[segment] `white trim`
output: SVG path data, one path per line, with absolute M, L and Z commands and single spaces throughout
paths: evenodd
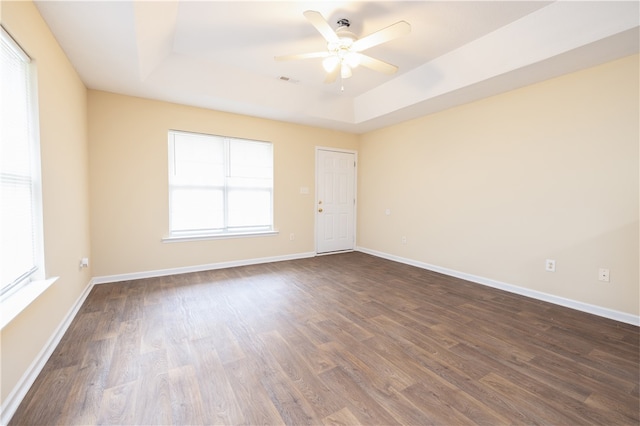
M 92 289 L 94 285 L 115 282 L 185 273 L 266 263 L 315 257 L 314 251 L 295 254 L 217 263 L 136 273 L 94 277 L 83 291 L 64 319 L 25 372 L 14 388 L 3 402 L 0 408 L 0 425 L 8 424 L 18 407 L 51 356 Z
M 326 253 L 319 253 L 317 244 L 318 244 L 317 212 L 318 200 L 318 152 L 319 150 L 354 154 L 354 160 L 355 164 L 354 169 L 354 191 L 353 228 L 353 242 L 352 249 L 346 250 L 344 251 L 353 251 L 357 246 L 357 207 L 358 207 L 357 203 L 358 197 L 357 198 L 358 166 L 358 151 L 328 147 L 319 146 L 315 146 L 315 157 L 314 161 L 315 175 L 315 189 L 314 212 L 314 248 L 316 255 L 321 255 Z
M 34 301 L 55 283 L 58 277 L 54 277 L 44 280 L 36 280 L 23 285 L 16 289 L 0 302 L 1 313 L 0 314 L 0 330 L 2 330 Z
M 0 38 L 10 46 L 15 54 L 23 61 L 27 63 L 31 63 L 31 59 L 29 56 L 22 48 L 19 43 L 15 40 L 13 38 L 4 27 L 5 26 L 0 25 Z
M 393 255 L 362 247 L 357 247 L 356 251 L 366 253 L 374 256 L 425 269 L 479 284 L 503 290 L 512 293 L 555 304 L 602 317 L 637 326 L 640 326 L 640 317 L 630 314 L 558 296 L 490 279 L 414 260 Z
M 357 155 L 358 151 L 356 150 L 343 149 L 331 147 L 317 146 L 315 146 L 315 150 L 316 152 L 319 150 L 329 151 L 345 153 L 352 153 Z
M 296 253 L 295 254 L 269 257 L 232 261 L 181 267 L 133 273 L 94 277 L 93 284 L 101 284 L 126 281 L 149 278 L 203 271 L 267 263 L 308 258 L 317 256 L 314 252 Z
M 344 250 L 334 251 L 328 252 L 316 253 L 316 256 L 320 257 L 321 256 L 325 256 L 337 254 L 350 253 L 355 251 L 354 249 L 350 249 L 348 250 Z
M 23 399 L 51 356 L 92 289 L 94 284 L 93 280 L 91 280 L 81 294 L 47 342 L 12 390 L 3 402 L 1 407 L 0 424 L 4 425 L 9 423 Z
M 14 288 L 7 291 L 12 296 L 3 295 L 5 302 L 10 299 L 10 303 L 0 303 L 3 312 L 0 329 L 2 329 L 41 294 L 51 286 L 57 278 L 46 278 L 44 248 L 43 209 L 42 190 L 40 128 L 37 67 L 26 52 L 12 36 L 0 25 L 0 39 L 18 58 L 24 64 L 24 82 L 26 86 L 26 109 L 25 113 L 28 151 L 29 152 L 30 172 L 26 175 L 20 173 L 22 178 L 29 181 L 31 200 L 33 256 L 33 262 L 23 273 L 33 269 L 30 279 L 23 279 L 14 285 L 8 284 Z M 1 283 L 6 286 L 8 282 Z
M 180 235 L 162 237 L 162 243 L 184 242 L 189 241 L 214 240 L 225 239 L 240 238 L 253 237 L 274 236 L 279 234 L 279 231 L 275 230 L 270 230 L 266 231 L 235 232 L 230 232 L 215 234 Z

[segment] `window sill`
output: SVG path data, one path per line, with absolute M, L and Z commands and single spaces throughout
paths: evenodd
M 34 281 L 22 287 L 4 299 L 0 301 L 0 330 L 2 330 L 34 301 L 48 289 L 59 277 L 54 277 L 44 280 Z
M 231 233 L 209 234 L 188 235 L 172 236 L 166 236 L 161 239 L 163 243 L 183 242 L 190 241 L 215 240 L 236 238 L 257 237 L 278 235 L 280 231 L 274 230 L 267 231 L 257 231 L 245 232 Z

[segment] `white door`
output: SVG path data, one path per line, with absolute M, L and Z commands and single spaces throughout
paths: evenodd
M 355 174 L 356 154 L 352 152 L 333 151 L 325 149 L 317 149 L 316 158 L 316 253 L 325 253 L 355 249 Z

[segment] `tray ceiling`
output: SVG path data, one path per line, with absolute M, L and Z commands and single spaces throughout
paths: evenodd
M 37 8 L 88 88 L 279 120 L 361 133 L 530 84 L 638 52 L 639 3 L 635 1 L 618 2 L 436 1 L 354 1 L 348 2 L 262 1 L 36 1 Z M 342 17 L 350 20 L 353 33 L 361 37 L 403 19 L 411 24 L 412 33 L 370 49 L 366 53 L 400 67 L 397 73 L 390 76 L 359 67 L 343 83 L 323 84 L 325 74 L 319 58 L 276 63 L 273 56 L 325 50 L 325 40 L 302 15 L 305 10 L 317 10 L 333 25 Z

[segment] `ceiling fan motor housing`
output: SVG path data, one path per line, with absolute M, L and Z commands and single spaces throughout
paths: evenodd
M 352 74 L 352 68 L 357 67 L 360 61 L 358 55 L 351 50 L 353 43 L 357 40 L 357 36 L 349 30 L 350 24 L 349 20 L 344 18 L 337 21 L 338 27 L 335 32 L 338 37 L 338 41 L 330 41 L 326 44 L 331 56 L 326 58 L 323 62 L 323 66 L 328 73 L 340 66 L 342 78 L 349 78 Z
M 332 42 L 328 42 L 328 50 L 333 53 L 339 55 L 343 55 L 349 52 L 354 42 L 358 39 L 357 36 L 348 29 L 350 24 L 348 19 L 342 19 L 336 22 L 340 25 L 335 32 L 338 37 L 338 41 Z

